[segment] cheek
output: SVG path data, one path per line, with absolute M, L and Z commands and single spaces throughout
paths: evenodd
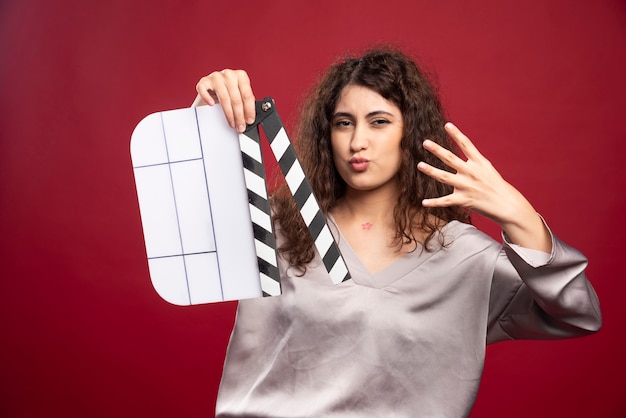
M 398 142 L 398 143 L 391 147 L 387 150 L 388 152 L 387 154 L 390 158 L 390 162 L 395 165 L 396 170 L 400 169 L 402 165 L 403 159 L 403 150 L 401 149 L 400 142 Z
M 394 156 L 393 167 L 393 172 L 397 175 L 403 170 L 406 168 L 404 162 L 405 162 L 402 151 L 398 151 Z
M 394 162 L 394 168 L 393 170 L 396 175 L 402 170 L 403 165 L 403 161 L 401 157 L 401 155 L 398 155 L 396 160 Z

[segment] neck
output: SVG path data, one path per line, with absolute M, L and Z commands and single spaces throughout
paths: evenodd
M 364 221 L 380 223 L 382 221 L 385 225 L 389 222 L 393 223 L 393 214 L 397 201 L 397 197 L 395 190 L 363 191 L 349 189 L 344 196 L 338 203 L 336 207 L 332 212 L 335 217 L 339 216 L 360 222 Z

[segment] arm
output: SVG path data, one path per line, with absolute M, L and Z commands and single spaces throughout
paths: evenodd
M 598 298 L 585 274 L 587 259 L 577 250 L 565 244 L 556 237 L 552 236 L 553 247 L 551 254 L 525 249 L 511 244 L 504 235 L 504 247 L 497 261 L 492 282 L 490 299 L 487 342 L 491 343 L 503 340 L 516 339 L 550 339 L 567 338 L 587 335 L 599 330 L 602 322 Z
M 496 264 L 490 297 L 489 342 L 514 338 L 561 338 L 584 335 L 599 329 L 602 323 L 597 296 L 584 273 L 587 263 L 586 258 L 578 251 L 555 238 L 531 205 L 520 192 L 504 180 L 487 159 L 481 155 L 469 139 L 454 126 L 448 122 L 446 129 L 465 155 L 467 161 L 431 141 L 424 141 L 424 147 L 457 172 L 451 173 L 437 169 L 422 162 L 417 165 L 421 172 L 455 188 L 449 196 L 423 200 L 424 207 L 459 205 L 477 212 L 498 223 L 503 230 L 504 248 Z
M 192 105 L 192 107 L 204 105 L 212 106 L 219 102 L 223 109 L 227 120 L 231 127 L 235 129 L 239 132 L 244 132 L 246 124 L 252 124 L 255 119 L 255 99 L 247 73 L 242 70 L 233 70 L 227 69 L 214 72 L 200 79 L 196 86 L 197 96 Z

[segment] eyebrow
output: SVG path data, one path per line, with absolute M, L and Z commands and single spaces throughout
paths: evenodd
M 370 112 L 364 116 L 367 118 L 379 115 L 386 115 L 394 117 L 397 116 L 393 114 L 393 113 L 382 110 L 378 110 Z M 333 120 L 334 118 L 343 117 L 348 117 L 355 118 L 353 117 L 355 116 L 348 112 L 335 112 L 337 113 L 333 114 Z

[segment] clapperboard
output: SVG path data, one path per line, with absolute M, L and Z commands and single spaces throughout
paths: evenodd
M 298 206 L 333 283 L 337 284 L 350 278 L 349 272 L 316 201 L 271 98 L 256 102 L 257 120 L 241 135 L 228 126 L 220 105 L 180 109 L 150 114 L 138 124 L 131 137 L 131 154 L 150 276 L 154 288 L 163 299 L 177 305 L 191 305 L 266 296 L 277 296 L 281 293 L 275 245 L 259 131 L 262 126 L 272 151 Z

